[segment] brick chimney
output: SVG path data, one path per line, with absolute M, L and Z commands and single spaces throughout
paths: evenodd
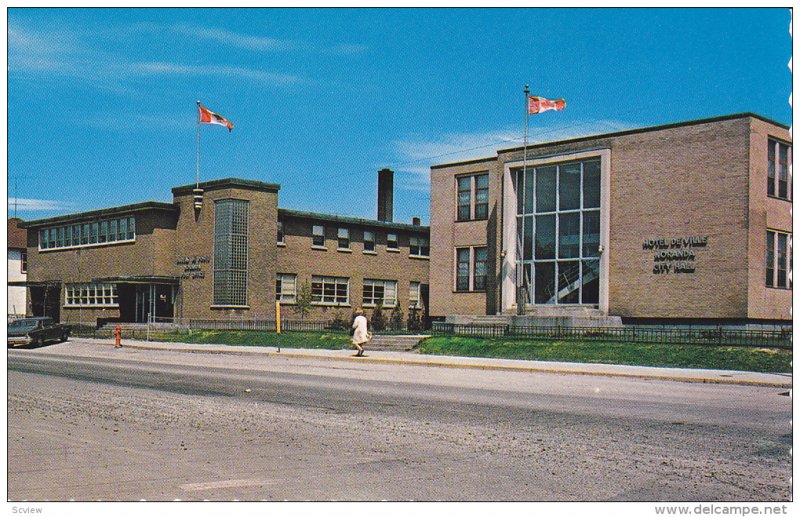
M 377 220 L 385 222 L 393 222 L 393 170 L 385 168 L 378 171 L 378 193 Z

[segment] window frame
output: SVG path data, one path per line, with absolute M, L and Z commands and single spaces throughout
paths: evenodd
M 343 227 L 339 227 L 337 231 L 337 251 L 351 251 L 350 242 L 351 244 L 350 235 L 350 229 Z
M 792 233 L 784 231 L 768 228 L 766 233 L 765 252 L 765 287 L 771 289 L 792 290 L 792 274 L 793 244 Z M 781 241 L 783 238 L 783 250 L 781 250 Z M 783 276 L 783 282 L 781 282 L 781 276 Z
M 421 307 L 421 287 L 422 283 L 418 281 L 410 281 L 409 286 L 409 309 L 417 309 Z
M 275 295 L 276 301 L 282 304 L 296 304 L 297 300 L 297 274 L 291 273 L 276 273 L 276 288 Z M 286 285 L 290 285 L 284 281 L 291 278 L 292 289 L 285 289 Z
M 127 243 L 132 243 L 136 242 L 135 225 L 135 216 L 107 218 L 83 222 L 40 228 L 38 234 L 38 251 L 63 250 L 78 248 L 106 246 Z M 120 234 L 123 220 L 125 222 L 126 232 Z M 117 228 L 116 234 L 111 232 L 110 228 Z M 100 232 L 105 227 L 105 233 Z M 116 239 L 111 239 L 112 235 Z
M 455 202 L 456 211 L 455 218 L 455 222 L 480 221 L 488 220 L 489 204 L 490 179 L 488 170 L 474 173 L 459 174 L 455 176 L 456 187 L 455 192 L 456 197 Z M 484 178 L 486 182 L 486 187 L 478 187 L 478 180 Z M 480 194 L 485 194 L 485 201 L 479 202 L 478 198 Z M 462 202 L 462 193 L 467 193 L 466 202 Z M 478 215 L 479 209 L 485 209 L 485 214 Z M 468 188 L 463 188 L 464 179 L 468 184 Z
M 27 274 L 27 262 L 28 254 L 27 249 L 23 248 L 22 250 L 21 248 L 20 263 L 20 273 L 23 274 Z
M 312 305 L 321 306 L 333 306 L 335 307 L 350 306 L 350 279 L 347 277 L 340 277 L 320 275 L 312 275 L 311 281 L 312 295 Z M 333 285 L 333 301 L 326 301 L 325 289 L 326 285 Z M 345 285 L 345 297 L 344 301 L 339 301 L 338 289 L 340 285 Z M 320 284 L 321 292 L 319 295 L 322 299 L 318 300 L 313 299 L 318 295 L 314 295 L 315 284 Z
M 325 225 L 318 225 L 314 224 L 316 225 L 312 225 L 312 248 L 319 249 L 327 249 L 326 243 L 325 230 Z M 321 239 L 321 244 L 318 244 L 318 239 Z M 317 229 L 321 229 L 318 234 Z
M 285 246 L 286 244 L 285 239 L 285 235 L 284 222 L 282 221 L 277 221 L 277 239 L 276 244 Z
M 430 258 L 430 247 L 429 238 L 417 235 L 411 235 L 409 239 L 409 256 L 416 258 Z
M 792 176 L 791 172 L 792 156 L 792 144 L 779 138 L 768 136 L 767 169 L 767 196 L 771 198 L 792 202 Z M 781 149 L 786 149 L 786 161 L 781 160 Z M 781 181 L 781 175 L 785 172 L 785 180 Z M 786 190 L 782 196 L 782 190 Z
M 398 234 L 396 232 L 387 233 L 387 251 L 400 251 L 399 240 Z M 394 246 L 389 245 L 393 242 Z
M 229 198 L 214 200 L 214 258 L 212 292 L 212 308 L 249 308 L 249 259 L 250 201 L 245 199 Z M 221 207 L 226 207 L 227 213 L 221 211 Z M 219 259 L 223 254 L 227 254 L 224 260 Z
M 71 308 L 98 307 L 108 308 L 119 307 L 119 298 L 117 284 L 111 283 L 76 283 L 74 284 L 66 284 L 64 291 L 64 308 Z
M 362 306 L 366 307 L 373 308 L 378 306 L 377 299 L 375 295 L 375 288 L 380 286 L 382 291 L 381 301 L 382 300 L 381 308 L 393 308 L 397 307 L 399 302 L 397 288 L 398 280 L 364 279 L 362 283 Z M 392 302 L 387 304 L 387 293 L 393 292 L 394 297 L 388 301 Z M 368 286 L 372 286 L 372 296 L 367 297 L 367 292 Z M 391 289 L 386 287 L 391 286 Z M 367 301 L 368 299 L 373 301 Z
M 369 230 L 364 230 L 363 243 L 363 252 L 368 254 L 372 254 L 376 253 L 376 232 Z M 371 239 L 367 239 L 367 234 L 371 235 Z M 370 244 L 370 249 L 368 249 L 367 245 L 368 241 Z

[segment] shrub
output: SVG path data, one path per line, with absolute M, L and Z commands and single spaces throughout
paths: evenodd
M 386 320 L 382 310 L 382 305 L 378 304 L 373 312 L 372 317 L 370 322 L 372 331 L 380 331 L 385 329 L 386 325 Z
M 402 310 L 398 305 L 392 311 L 390 319 L 390 323 L 392 330 L 402 330 L 404 325 L 404 315 Z

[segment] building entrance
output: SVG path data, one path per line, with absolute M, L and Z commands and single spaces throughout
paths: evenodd
M 582 305 L 597 306 L 599 302 L 600 268 L 600 237 L 601 159 L 597 157 L 582 160 L 512 169 L 511 176 L 517 199 L 516 230 L 516 242 L 517 300 L 527 305 Z
M 175 286 L 159 284 L 118 284 L 120 311 L 120 321 L 142 323 L 150 321 L 170 321 L 174 316 L 174 308 Z

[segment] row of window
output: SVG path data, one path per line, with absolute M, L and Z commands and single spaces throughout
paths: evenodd
M 85 223 L 46 228 L 39 230 L 39 250 L 87 246 L 108 243 L 135 241 L 135 220 L 133 216 L 125 217 Z
M 101 307 L 118 307 L 119 304 L 116 284 L 108 284 L 97 283 L 93 284 L 69 284 L 65 286 L 65 306 L 70 307 L 80 307 L 84 306 Z
M 780 288 L 792 288 L 792 235 L 788 233 L 773 231 L 767 231 L 766 256 L 766 286 Z
M 791 146 L 786 143 L 776 140 L 768 139 L 768 177 L 767 192 L 769 196 L 777 197 L 782 199 L 789 200 L 791 191 L 790 184 Z
M 409 252 L 411 256 L 424 257 L 429 257 L 430 251 L 429 239 L 424 237 L 416 236 L 410 236 L 409 243 Z M 325 228 L 323 225 L 313 225 L 312 230 L 312 247 L 323 249 L 327 249 L 326 245 Z M 337 250 L 343 251 L 347 251 L 351 250 L 351 237 L 349 228 L 338 228 L 337 233 Z M 363 231 L 363 245 L 365 253 L 372 253 L 376 252 L 376 232 L 368 230 Z M 386 246 L 388 251 L 400 251 L 397 233 L 386 233 Z M 277 240 L 278 244 L 285 244 L 285 236 L 283 222 L 278 221 Z
M 312 303 L 318 305 L 350 305 L 350 279 L 345 277 L 320 276 L 314 275 L 311 280 Z M 362 306 L 367 307 L 375 307 L 379 305 L 385 308 L 392 308 L 398 305 L 397 280 L 364 279 L 362 287 Z M 276 300 L 282 303 L 292 304 L 297 302 L 298 291 L 297 274 L 276 274 Z M 409 289 L 409 307 L 418 307 L 420 303 L 420 282 L 410 282 Z

